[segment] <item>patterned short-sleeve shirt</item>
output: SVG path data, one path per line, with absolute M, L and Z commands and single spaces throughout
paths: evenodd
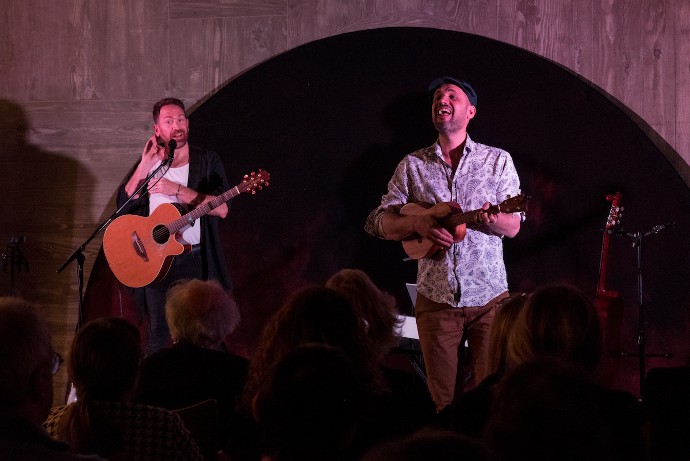
M 382 197 L 380 206 L 371 212 L 365 225 L 365 230 L 372 235 L 385 238 L 380 226 L 381 215 L 387 211 L 398 212 L 404 204 L 423 202 L 434 204 L 441 202 L 456 202 L 465 211 L 480 209 L 486 201 L 496 204 L 520 194 L 520 182 L 510 154 L 504 150 L 474 142 L 468 135 L 460 162 L 454 174 L 451 167 L 444 160 L 438 142 L 427 148 L 416 151 L 406 156 L 398 165 L 388 185 L 388 192 Z M 493 298 L 508 290 L 506 272 L 503 256 L 502 236 L 495 233 L 484 225 L 468 224 L 464 239 L 454 244 L 439 258 L 427 258 L 418 260 L 417 291 L 433 301 L 459 307 L 483 306 Z

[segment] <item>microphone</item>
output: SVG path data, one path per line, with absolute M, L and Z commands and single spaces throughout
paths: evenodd
M 176 149 L 177 145 L 176 141 L 174 139 L 170 139 L 168 143 L 169 153 L 167 159 L 166 158 L 167 163 L 172 163 L 172 162 L 174 158 L 174 150 Z
M 653 233 L 658 233 L 667 228 L 671 227 L 675 228 L 676 227 L 676 223 L 675 221 L 671 221 L 666 223 L 654 226 L 651 231 Z

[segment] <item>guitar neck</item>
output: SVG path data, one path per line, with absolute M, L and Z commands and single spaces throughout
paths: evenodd
M 489 213 L 496 214 L 500 211 L 499 206 L 493 205 L 486 210 L 481 209 L 473 210 L 465 212 L 461 212 L 452 214 L 443 220 L 442 225 L 448 229 L 451 229 L 459 225 L 465 224 L 478 221 L 478 217 L 481 213 L 485 211 Z
M 241 192 L 237 186 L 236 186 L 209 201 L 197 207 L 193 210 L 170 223 L 167 227 L 171 235 L 175 234 L 201 217 L 209 213 L 214 209 L 231 199 L 240 194 Z
M 597 287 L 596 294 L 600 296 L 605 294 L 607 291 L 605 286 L 607 267 L 609 244 L 610 235 L 605 232 L 603 236 L 602 245 L 600 264 L 599 271 L 599 275 Z
M 618 295 L 615 291 L 607 290 L 605 282 L 607 270 L 608 255 L 609 251 L 610 229 L 614 226 L 619 224 L 621 215 L 622 207 L 620 206 L 621 196 L 620 192 L 617 192 L 606 196 L 607 200 L 612 202 L 605 228 L 602 241 L 602 246 L 599 273 L 599 277 L 596 292 L 597 296 L 604 296 L 613 297 Z

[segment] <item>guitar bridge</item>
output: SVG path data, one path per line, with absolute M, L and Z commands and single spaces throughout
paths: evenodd
M 132 232 L 131 237 L 133 247 L 138 256 L 140 256 L 144 262 L 150 262 L 148 257 L 143 243 L 136 232 Z

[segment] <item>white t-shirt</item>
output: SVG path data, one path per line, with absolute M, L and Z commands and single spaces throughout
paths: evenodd
M 154 183 L 158 178 L 162 177 L 179 184 L 183 186 L 187 186 L 189 173 L 189 163 L 185 165 L 177 168 L 165 167 L 150 180 L 150 183 Z M 200 243 L 200 225 L 195 221 L 193 224 L 185 226 L 181 231 L 181 236 L 177 241 L 192 245 Z M 157 193 L 150 194 L 149 201 L 149 215 L 162 203 L 178 203 L 177 196 Z M 159 167 L 160 162 L 159 162 L 150 170 L 152 171 Z

